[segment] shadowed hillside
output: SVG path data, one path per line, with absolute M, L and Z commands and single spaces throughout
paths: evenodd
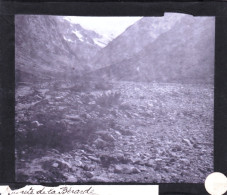
M 103 49 L 99 52 L 97 54 L 91 62 L 100 68 L 121 62 L 123 60 L 132 58 L 136 54 L 144 49 L 144 48 L 152 43 L 162 34 L 166 32 L 172 28 L 175 23 L 184 16 L 180 14 L 171 14 L 167 16 L 162 18 L 158 17 L 144 17 L 138 21 L 134 24 L 130 26 L 119 36 L 111 42 Z
M 54 78 L 57 74 L 64 75 L 66 78 L 71 75 L 79 74 L 80 71 L 88 70 L 90 68 L 84 64 L 90 59 L 102 48 L 94 42 L 94 39 L 102 36 L 93 31 L 85 30 L 78 24 L 72 24 L 60 16 L 23 15 L 16 15 L 15 20 L 15 39 L 16 45 L 15 49 L 16 55 L 16 70 L 20 71 L 22 75 L 15 75 L 22 77 L 17 80 L 23 80 L 23 75 L 31 74 L 35 74 L 39 79 Z
M 97 70 L 94 75 L 97 75 L 106 78 L 118 80 L 135 81 L 173 82 L 192 83 L 213 83 L 214 75 L 214 32 L 214 18 L 198 18 L 190 16 L 185 16 L 175 23 L 173 27 L 166 32 L 161 34 L 151 43 L 147 43 L 146 47 L 144 47 L 137 53 L 128 59 L 123 58 L 120 62 L 111 64 L 110 66 Z M 143 25 L 142 19 L 135 25 Z M 152 24 L 153 20 L 152 18 L 147 18 Z M 121 41 L 122 46 L 128 42 Z M 107 52 L 105 47 L 102 52 Z M 120 36 L 119 39 L 112 42 L 114 44 L 113 42 L 120 40 Z M 125 53 L 128 53 L 126 49 Z M 135 40 L 135 42 L 140 43 Z

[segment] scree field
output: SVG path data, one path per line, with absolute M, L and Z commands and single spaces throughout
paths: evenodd
M 45 82 L 38 84 L 20 84 L 16 90 L 16 169 L 17 181 L 25 181 L 34 183 L 45 182 L 103 182 L 174 183 L 178 182 L 191 183 L 204 182 L 207 175 L 213 171 L 213 85 L 207 85 L 164 83 L 120 82 L 105 83 L 85 82 L 81 84 L 61 81 L 63 82 Z

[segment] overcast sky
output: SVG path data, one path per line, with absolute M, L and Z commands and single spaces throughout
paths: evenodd
M 116 37 L 120 34 L 125 31 L 125 29 L 140 19 L 142 18 L 140 17 L 86 17 L 68 16 L 64 18 L 74 23 L 80 24 L 83 28 L 87 29 L 92 30 L 100 34 L 110 36 L 115 38 Z

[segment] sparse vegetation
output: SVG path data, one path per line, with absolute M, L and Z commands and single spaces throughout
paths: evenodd
M 104 92 L 100 95 L 95 98 L 95 101 L 96 105 L 99 105 L 103 107 L 108 108 L 111 106 L 119 105 L 120 103 L 120 98 L 121 94 L 118 92 L 112 92 L 108 91 L 110 92 Z

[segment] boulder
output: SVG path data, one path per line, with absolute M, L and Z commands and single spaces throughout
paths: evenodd
M 103 176 L 96 176 L 92 177 L 91 181 L 94 182 L 109 182 L 111 181 L 107 178 Z
M 93 156 L 87 156 L 88 158 L 98 163 L 100 162 L 100 158 L 97 158 Z
M 98 135 L 104 140 L 108 142 L 114 142 L 115 140 L 115 138 L 109 133 L 111 132 L 105 131 L 97 131 L 96 134 Z
M 41 126 L 43 126 L 43 124 L 42 124 L 37 121 L 34 121 L 31 123 L 33 128 L 37 128 Z
M 192 147 L 192 144 L 189 139 L 182 139 L 182 142 L 186 144 L 187 146 Z
M 132 136 L 133 134 L 133 132 L 129 130 L 119 130 L 122 135 L 128 136 Z
M 147 166 L 152 167 L 156 164 L 154 160 L 152 159 L 151 159 L 146 163 L 144 164 Z
M 83 166 L 83 169 L 86 171 L 93 171 L 95 169 L 95 165 L 89 165 L 87 164 Z
M 107 146 L 108 144 L 108 143 L 100 138 L 97 138 L 94 142 L 95 146 L 98 148 L 102 148 Z
M 67 177 L 66 176 L 67 180 L 65 181 L 70 182 L 77 182 L 78 181 L 77 178 L 71 175 Z
M 55 162 L 52 164 L 52 168 L 53 167 L 57 168 L 59 165 L 57 162 Z
M 128 174 L 136 174 L 141 172 L 140 170 L 133 166 L 129 165 L 121 164 L 123 165 L 115 165 L 114 167 L 114 171 L 115 173 Z
M 81 119 L 79 115 L 66 115 L 65 118 L 71 120 L 76 121 L 80 121 Z
M 89 178 L 91 178 L 95 175 L 91 172 L 87 172 L 89 171 L 85 172 L 84 171 L 84 175 Z
M 74 166 L 81 167 L 83 166 L 83 163 L 79 160 L 75 160 L 74 162 Z
M 114 156 L 110 155 L 103 155 L 100 157 L 101 161 L 101 162 L 104 167 L 108 167 L 108 166 L 117 162 L 117 160 Z

